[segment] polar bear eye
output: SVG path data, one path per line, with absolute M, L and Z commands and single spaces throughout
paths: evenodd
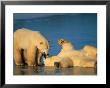
M 43 42 L 40 42 L 40 44 L 43 44 Z

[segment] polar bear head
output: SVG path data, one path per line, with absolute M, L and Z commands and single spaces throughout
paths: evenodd
M 48 55 L 49 47 L 49 43 L 47 39 L 39 32 L 37 30 L 36 34 L 37 33 L 36 37 L 37 39 L 35 43 L 35 44 L 37 47 L 39 51 L 39 53 L 43 55 L 45 59 Z
M 58 42 L 58 43 L 61 47 L 64 43 L 68 43 L 69 42 L 63 39 L 59 39 Z
M 48 53 L 49 48 L 49 44 L 48 41 L 44 40 L 40 40 L 39 45 L 38 43 L 38 48 L 39 52 L 44 56 L 45 59 L 49 54 Z
M 63 49 L 67 50 L 70 49 L 68 50 L 74 49 L 74 46 L 71 44 L 72 43 L 64 39 L 60 39 L 59 38 L 58 43 L 62 48 Z

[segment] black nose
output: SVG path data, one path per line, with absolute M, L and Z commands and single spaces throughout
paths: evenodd
M 46 59 L 47 56 L 49 56 L 49 54 L 46 54 L 45 52 L 41 54 L 43 55 L 42 56 Z
M 54 66 L 58 68 L 60 67 L 60 63 L 58 62 L 54 62 Z
M 49 54 L 46 55 L 49 56 Z
M 43 55 L 42 56 L 46 59 L 47 55 L 45 52 L 41 54 Z

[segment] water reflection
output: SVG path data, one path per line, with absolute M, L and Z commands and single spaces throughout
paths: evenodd
M 96 68 L 88 68 L 76 67 L 66 68 L 62 68 L 48 67 L 43 67 L 45 66 L 39 67 L 35 67 L 21 66 L 15 66 L 14 69 L 14 73 L 13 71 L 14 75 L 96 75 L 97 73 Z

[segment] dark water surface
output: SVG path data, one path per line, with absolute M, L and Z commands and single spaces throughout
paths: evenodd
M 35 67 L 21 66 L 15 66 L 14 71 L 14 75 L 96 75 L 97 73 L 96 68 L 88 68 L 76 67 L 66 68 L 62 68 L 48 67 L 43 67 L 45 66 L 39 67 Z

